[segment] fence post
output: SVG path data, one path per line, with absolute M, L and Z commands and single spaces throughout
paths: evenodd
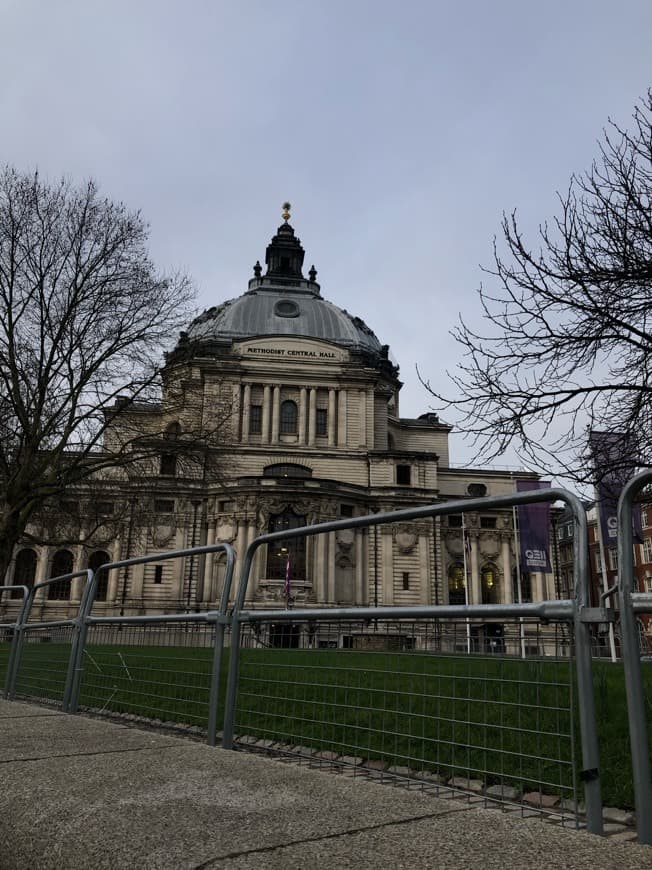
M 16 625 L 17 636 L 15 650 L 11 668 L 8 674 L 8 680 L 6 696 L 9 700 L 13 700 L 15 696 L 16 686 L 24 642 L 25 627 L 29 617 L 35 596 L 35 587 L 32 586 L 24 603 Z
M 263 539 L 256 539 L 249 546 L 246 551 L 236 594 L 236 598 L 231 619 L 232 626 L 228 677 L 225 704 L 222 746 L 226 749 L 233 749 L 233 736 L 239 674 L 240 656 L 240 644 L 241 626 L 240 615 L 245 599 L 249 575 L 252 566 L 254 553 L 259 545 L 258 541 Z
M 567 493 L 568 502 L 573 511 L 575 521 L 574 550 L 574 567 L 575 611 L 574 624 L 576 651 L 576 664 L 582 755 L 582 769 L 579 775 L 584 784 L 587 826 L 589 833 L 603 834 L 602 803 L 594 691 L 591 646 L 590 623 L 583 621 L 583 610 L 589 606 L 588 573 L 588 534 L 586 513 L 578 498 Z
M 4 688 L 4 695 L 5 699 L 10 699 L 13 695 L 15 688 L 16 676 L 20 652 L 22 648 L 21 637 L 21 630 L 30 593 L 28 587 L 22 586 L 23 594 L 23 599 L 21 608 L 15 623 L 13 627 L 13 631 L 9 655 L 5 673 Z
M 644 485 L 652 480 L 652 472 L 648 470 L 638 474 L 629 481 L 622 490 L 618 504 L 618 597 L 620 613 L 622 641 L 622 653 L 628 713 L 638 841 L 644 844 L 652 844 L 652 785 L 649 754 L 647 721 L 645 707 L 637 622 L 632 605 L 633 579 L 633 549 L 632 516 L 633 497 Z
M 209 700 L 209 708 L 207 742 L 209 746 L 215 746 L 217 739 L 218 713 L 222 657 L 223 653 L 225 624 L 223 620 L 227 615 L 228 605 L 231 589 L 235 558 L 233 548 L 228 544 L 224 544 L 223 548 L 227 555 L 227 563 L 220 601 L 218 615 L 215 625 L 215 641 Z

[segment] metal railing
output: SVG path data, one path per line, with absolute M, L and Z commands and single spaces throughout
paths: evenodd
M 652 594 L 638 592 L 634 582 L 633 517 L 634 499 L 646 484 L 652 483 L 652 471 L 646 470 L 633 477 L 622 490 L 618 504 L 618 593 L 621 627 L 622 653 L 627 701 L 638 839 L 640 843 L 652 844 L 652 784 L 646 703 L 644 690 L 637 613 L 652 613 Z
M 564 501 L 571 511 L 574 523 L 574 600 L 558 600 L 531 604 L 434 606 L 419 608 L 403 607 L 399 609 L 401 617 L 426 619 L 517 618 L 535 617 L 539 619 L 563 621 L 573 626 L 582 760 L 581 778 L 584 784 L 587 829 L 594 833 L 603 833 L 599 756 L 593 688 L 590 623 L 607 621 L 604 609 L 589 608 L 587 519 L 584 507 L 576 496 L 562 489 L 548 489 L 507 495 L 453 501 L 403 510 L 329 522 L 296 529 L 288 529 L 258 537 L 247 548 L 243 561 L 231 623 L 232 627 L 231 650 L 225 707 L 223 747 L 233 748 L 237 713 L 243 626 L 273 619 L 277 622 L 297 620 L 294 611 L 263 612 L 244 609 L 252 566 L 257 550 L 264 545 L 346 529 L 356 529 L 479 510 L 496 509 L 534 503 Z M 399 618 L 396 611 L 385 607 L 368 608 L 340 608 L 301 610 L 301 619 L 361 620 L 382 620 L 389 617 Z
M 3 596 L 20 599 L 22 602 L 14 622 L 0 622 L 0 671 L 4 674 L 3 678 L 2 689 L 5 698 L 10 698 L 10 687 L 15 680 L 15 672 L 18 662 L 18 645 L 20 633 L 20 627 L 24 622 L 29 593 L 28 587 L 23 585 L 13 585 L 11 586 L 0 586 L 0 602 Z
M 216 742 L 224 634 L 235 560 L 233 548 L 228 544 L 217 544 L 164 552 L 103 564 L 96 572 L 80 611 L 80 642 L 71 661 L 73 676 L 66 711 L 74 713 L 79 709 L 83 675 L 83 701 L 86 706 L 97 708 L 97 700 L 101 701 L 100 712 L 125 708 L 133 710 L 135 697 L 148 696 L 148 700 L 139 702 L 142 709 L 168 716 L 182 705 L 186 719 L 189 710 L 206 708 L 208 743 L 214 746 Z M 226 554 L 226 567 L 218 610 L 183 614 L 92 617 L 92 609 L 101 574 L 116 569 L 192 556 L 200 556 L 221 551 Z M 176 635 L 179 648 L 200 646 L 196 629 L 200 628 L 203 642 L 208 642 L 213 650 L 209 666 L 203 670 L 204 693 L 194 682 L 198 672 L 183 666 L 183 655 L 178 656 L 175 663 L 170 655 L 158 661 L 152 651 L 153 631 L 158 627 L 192 629 Z M 149 646 L 149 654 L 141 653 L 129 664 L 131 652 L 111 650 L 108 657 L 100 647 L 106 645 L 115 647 L 115 631 L 121 631 L 119 646 Z M 196 723 L 201 720 L 202 713 L 191 713 L 189 718 Z
M 356 635 L 348 649 L 335 651 L 339 658 L 311 704 L 327 712 L 314 715 L 305 704 L 303 719 L 315 720 L 320 752 L 365 751 L 371 758 L 392 743 L 391 766 L 409 769 L 428 764 L 434 777 L 433 757 L 447 786 L 459 776 L 481 775 L 484 789 L 557 789 L 558 797 L 575 800 L 573 712 L 576 691 L 581 747 L 580 778 L 584 786 L 587 830 L 602 833 L 601 791 L 591 653 L 591 624 L 608 621 L 605 608 L 588 608 L 587 521 L 582 503 L 573 495 L 557 488 L 509 495 L 460 500 L 321 524 L 259 536 L 245 551 L 233 611 L 227 612 L 235 558 L 229 544 L 217 544 L 108 563 L 88 575 L 76 618 L 27 624 L 31 603 L 18 627 L 14 672 L 23 672 L 22 653 L 36 643 L 21 644 L 24 637 L 52 636 L 52 631 L 67 633 L 68 656 L 64 679 L 55 696 L 67 713 L 83 709 L 187 723 L 199 729 L 205 720 L 208 743 L 216 744 L 225 628 L 232 628 L 221 745 L 232 749 L 237 739 L 233 729 L 254 731 L 252 704 L 264 685 L 274 711 L 283 708 L 283 691 L 307 694 L 291 701 L 304 703 L 317 687 L 312 675 L 319 649 L 291 650 L 308 657 L 303 668 L 291 666 L 285 683 L 266 663 L 261 637 L 274 627 L 302 623 L 305 639 L 323 634 L 325 643 Z M 574 598 L 521 604 L 436 605 L 425 607 L 314 608 L 295 610 L 245 610 L 249 580 L 256 551 L 263 545 L 347 529 L 359 529 L 456 513 L 556 501 L 566 502 L 574 519 Z M 148 562 L 225 551 L 227 563 L 219 610 L 184 614 L 125 616 L 92 616 L 92 609 L 101 573 Z M 490 656 L 453 656 L 465 636 L 469 652 L 469 621 L 499 619 L 508 621 L 520 648 L 522 622 L 533 625 L 551 643 L 561 638 L 574 658 L 574 678 L 569 657 L 552 676 L 535 662 Z M 404 667 L 374 667 L 374 695 L 363 695 L 373 650 L 357 655 L 356 643 L 369 645 L 369 638 L 384 635 L 390 652 L 412 668 L 408 676 L 422 687 L 413 694 L 396 687 L 396 676 Z M 355 733 L 369 737 L 372 727 L 379 733 L 366 746 L 345 736 L 336 719 L 349 705 L 355 691 L 367 712 L 373 707 L 370 697 L 381 699 L 379 723 L 372 720 Z M 284 725 L 265 725 L 270 735 L 285 736 L 283 752 L 291 753 L 290 743 L 302 736 L 286 718 Z M 525 733 L 545 746 L 526 770 Z M 247 656 L 255 658 L 268 678 L 252 675 Z M 455 674 L 445 672 L 460 657 L 468 670 Z M 33 602 L 37 588 L 78 575 L 64 575 L 31 589 L 28 602 Z M 157 653 L 162 639 L 173 642 L 173 655 Z M 483 731 L 504 744 L 495 752 L 481 735 Z M 493 703 L 492 693 L 510 703 Z M 394 722 L 386 735 L 383 720 Z M 328 728 L 333 749 L 328 750 Z M 459 763 L 465 753 L 469 764 Z

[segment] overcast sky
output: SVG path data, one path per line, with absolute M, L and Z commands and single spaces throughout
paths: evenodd
M 589 167 L 608 116 L 627 125 L 635 103 L 652 82 L 652 2 L 648 0 L 459 0 L 445 3 L 438 0 L 284 0 L 175 0 L 0 0 L 0 162 L 56 177 L 96 178 L 105 194 L 140 209 L 151 225 L 151 254 L 163 268 L 184 268 L 196 279 L 200 309 L 239 295 L 279 224 L 282 201 L 292 201 L 292 223 L 306 250 L 306 265 L 316 264 L 324 296 L 368 322 L 402 368 L 401 415 L 414 417 L 430 408 L 429 397 L 417 380 L 415 366 L 442 389 L 460 353 L 447 333 L 461 312 L 472 322 L 477 319 L 477 291 L 503 211 L 518 208 L 524 228 L 532 228 L 555 213 L 555 193 L 566 188 L 571 174 Z M 459 464 L 474 458 L 472 448 L 455 437 L 451 460 Z

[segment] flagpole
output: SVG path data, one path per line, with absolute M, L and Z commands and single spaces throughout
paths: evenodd
M 517 593 L 518 603 L 522 605 L 521 569 L 520 571 L 520 547 L 518 531 L 516 505 L 512 507 L 513 515 L 513 524 L 514 538 L 515 558 L 517 582 Z M 526 659 L 525 640 L 523 617 L 519 617 L 519 631 L 521 654 L 522 659 Z
M 596 523 L 598 543 L 600 559 L 600 571 L 603 588 L 603 592 L 607 592 L 609 588 L 607 569 L 606 551 L 603 540 L 601 525 L 601 515 L 602 507 L 601 503 L 598 499 L 598 494 L 596 489 L 595 493 L 596 499 Z M 608 630 L 611 661 L 615 663 L 617 659 L 615 645 L 614 624 L 610 621 Z
M 465 522 L 464 513 L 462 513 L 463 562 L 464 566 L 464 580 L 465 604 L 467 607 L 469 603 L 468 586 L 467 561 L 467 540 Z M 470 621 L 468 617 L 466 618 L 467 654 L 470 654 L 471 648 Z

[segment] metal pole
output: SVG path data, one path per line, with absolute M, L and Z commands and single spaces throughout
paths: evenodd
M 633 496 L 646 484 L 652 481 L 652 472 L 648 470 L 640 473 L 630 480 L 622 490 L 618 504 L 618 549 L 619 579 L 618 594 L 622 637 L 621 642 L 627 701 L 638 839 L 640 843 L 652 845 L 652 783 L 648 742 L 648 729 L 641 666 L 637 621 L 632 606 L 632 594 L 634 585 L 632 515 Z
M 468 587 L 469 583 L 468 579 L 467 560 L 467 541 L 464 512 L 462 514 L 462 532 L 463 554 L 464 576 L 465 604 L 467 607 L 469 604 L 469 600 Z M 470 622 L 467 617 L 466 622 L 467 655 L 471 653 L 471 643 Z
M 512 506 L 513 520 L 514 542 L 517 586 L 517 600 L 520 605 L 522 602 L 522 587 L 520 565 L 520 545 L 518 533 L 517 513 L 516 506 Z M 524 660 L 526 657 L 524 623 L 521 616 L 519 619 L 519 631 L 521 656 Z
M 598 551 L 600 555 L 600 571 L 604 593 L 606 593 L 609 588 L 606 563 L 606 551 L 603 540 L 601 525 L 601 515 L 602 507 L 600 503 L 597 499 L 597 490 L 595 493 L 596 497 L 597 517 L 597 523 Z M 615 646 L 614 627 L 613 623 L 609 623 L 608 630 L 611 662 L 615 663 L 617 659 Z

